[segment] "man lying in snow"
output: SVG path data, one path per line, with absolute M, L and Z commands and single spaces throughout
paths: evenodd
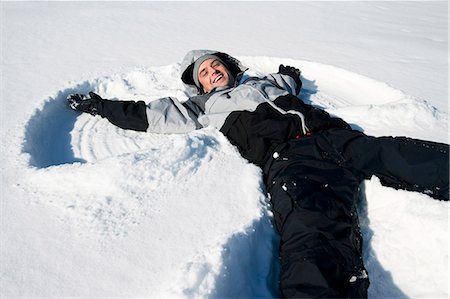
M 332 117 L 324 111 L 302 102 L 297 96 L 301 88 L 300 71 L 293 67 L 280 65 L 278 72 L 261 78 L 249 76 L 239 61 L 225 53 L 202 50 L 187 53 L 182 65 L 182 79 L 192 96 L 184 103 L 169 97 L 150 102 L 116 101 L 106 100 L 91 92 L 89 96 L 77 94 L 68 96 L 69 105 L 75 110 L 105 117 L 112 123 L 125 129 L 163 133 L 181 133 L 208 126 L 215 126 L 236 146 L 245 158 L 261 167 L 264 172 L 264 180 L 272 203 L 276 226 L 281 236 L 280 252 L 281 262 L 280 289 L 284 297 L 325 297 L 366 298 L 369 279 L 362 260 L 362 241 L 356 208 L 359 186 L 363 180 L 375 175 L 387 186 L 426 193 L 436 199 L 449 200 L 449 145 L 401 137 L 371 137 L 353 129 L 342 119 Z

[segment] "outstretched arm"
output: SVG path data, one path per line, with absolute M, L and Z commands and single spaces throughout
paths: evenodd
M 104 99 L 91 91 L 89 95 L 75 94 L 69 95 L 67 99 L 71 108 L 77 111 L 88 113 L 92 115 L 99 115 L 120 128 L 138 131 L 144 131 L 158 133 L 186 133 L 201 127 L 197 120 L 199 111 L 193 111 L 192 107 L 182 104 L 175 99 L 171 98 L 165 98 L 150 102 L 148 105 L 142 101 L 116 101 Z
M 146 131 L 148 127 L 148 123 L 146 115 L 146 104 L 142 101 L 134 102 L 136 101 L 113 101 L 104 99 L 90 91 L 88 96 L 80 94 L 71 94 L 67 99 L 71 108 L 78 111 L 88 113 L 92 115 L 99 115 L 104 118 L 106 118 L 113 124 L 124 129 L 129 129 L 137 131 Z
M 293 95 L 297 96 L 300 92 L 302 86 L 302 82 L 300 78 L 301 71 L 295 67 L 289 66 L 285 66 L 281 64 L 279 67 L 279 72 L 270 74 L 268 78 L 281 89 L 282 89 Z

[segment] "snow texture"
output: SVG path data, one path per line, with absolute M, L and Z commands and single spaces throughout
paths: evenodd
M 259 168 L 247 162 L 217 129 L 207 128 L 187 134 L 160 135 L 121 130 L 101 118 L 72 111 L 65 100 L 69 93 L 94 91 L 106 98 L 151 101 L 168 95 L 187 100 L 179 78 L 180 58 L 191 48 L 212 48 L 230 52 L 256 73 L 272 73 L 281 63 L 301 68 L 303 82 L 302 99 L 348 121 L 354 128 L 375 136 L 394 135 L 448 142 L 447 88 L 445 83 L 447 68 L 447 2 L 441 2 L 331 2 L 252 3 L 236 2 L 230 4 L 198 2 L 172 3 L 2 2 L 1 169 L 1 212 L 0 293 L 1 297 L 79 297 L 278 298 L 278 240 Z M 377 177 L 361 184 L 360 218 L 364 239 L 364 259 L 371 279 L 370 298 L 444 298 L 449 296 L 449 204 L 433 200 L 426 195 L 383 187 Z M 216 34 L 212 28 L 198 25 L 195 20 L 211 12 L 217 12 L 210 21 L 225 22 L 233 12 L 237 21 L 221 37 L 205 38 Z M 179 27 L 190 28 L 191 32 L 182 33 Z M 267 20 L 261 21 L 258 16 L 267 15 Z M 418 81 L 425 88 L 415 88 Z M 255 16 L 246 15 L 250 8 Z

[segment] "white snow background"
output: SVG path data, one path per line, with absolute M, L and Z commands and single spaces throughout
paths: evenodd
M 179 77 L 180 60 L 190 49 L 217 49 L 238 57 L 256 73 L 276 72 L 280 62 L 301 68 L 304 83 L 302 99 L 339 116 L 367 134 L 406 136 L 448 143 L 448 2 L 401 2 L 1 2 L 1 202 L 0 295 L 5 298 L 30 297 L 59 298 L 63 297 L 234 298 L 273 298 L 278 296 L 277 234 L 271 224 L 270 206 L 265 196 L 259 168 L 245 161 L 217 130 L 209 128 L 182 135 L 160 135 L 120 130 L 99 117 L 78 114 L 67 107 L 65 99 L 69 93 L 93 90 L 108 98 L 150 101 L 168 95 L 186 100 Z M 375 177 L 361 185 L 360 219 L 364 235 L 364 258 L 371 279 L 370 298 L 449 298 L 449 204 L 431 199 L 426 195 L 383 187 Z

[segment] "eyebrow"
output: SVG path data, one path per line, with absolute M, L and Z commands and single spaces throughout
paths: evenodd
M 200 70 L 199 75 L 203 75 L 206 71 L 206 68 L 204 68 Z

